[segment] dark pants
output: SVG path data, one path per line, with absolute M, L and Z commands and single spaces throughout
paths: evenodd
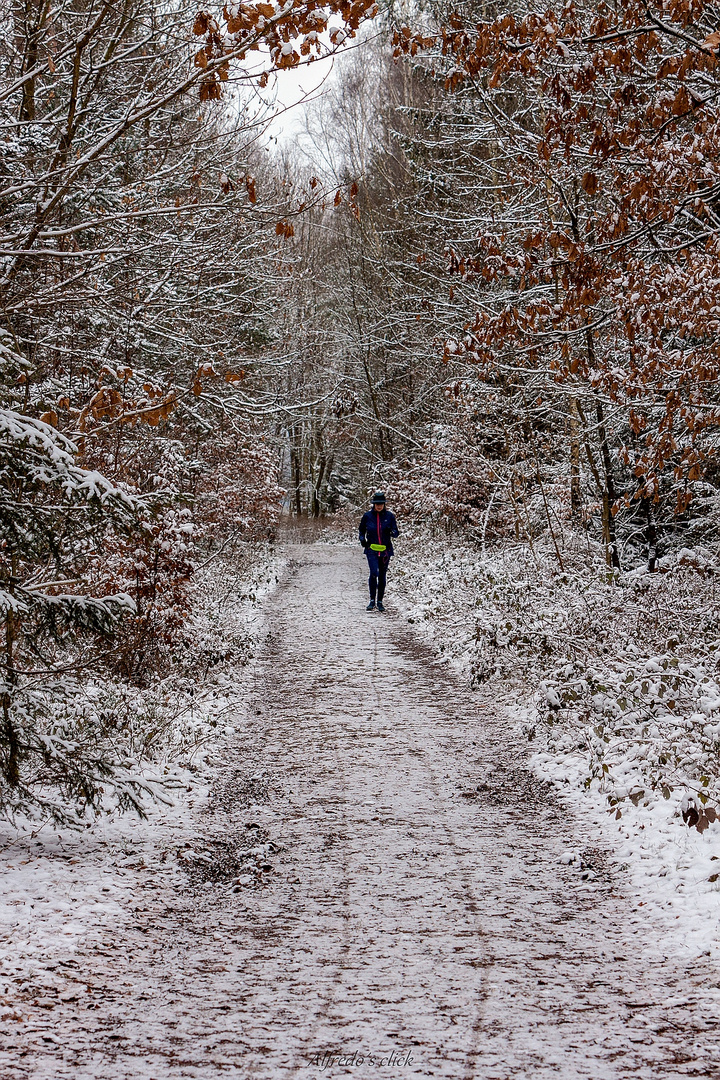
M 382 601 L 385 593 L 387 571 L 390 557 L 387 553 L 373 551 L 366 549 L 366 555 L 368 562 L 370 572 L 369 581 L 369 590 L 371 600 L 375 600 Z

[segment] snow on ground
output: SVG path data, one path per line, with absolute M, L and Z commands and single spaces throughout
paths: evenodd
M 397 615 L 393 591 L 386 616 L 364 612 L 364 558 L 357 548 L 317 544 L 295 550 L 292 571 L 267 602 L 268 630 L 245 693 L 247 710 L 235 736 L 213 746 L 207 772 L 172 813 L 159 809 L 153 826 L 116 822 L 55 842 L 52 886 L 42 878 L 50 851 L 27 878 L 31 844 L 7 857 L 18 872 L 16 898 L 37 905 L 12 928 L 22 961 L 6 970 L 0 1073 L 4 1080 L 146 1080 L 365 1076 L 476 1077 L 485 1080 L 649 1080 L 695 1076 L 719 1078 L 718 971 L 710 962 L 668 956 L 665 930 L 654 914 L 628 900 L 620 874 L 609 872 L 591 822 L 561 804 L 529 769 L 517 726 L 490 685 L 472 694 Z M 55 892 L 55 909 L 34 938 L 34 911 Z
M 603 567 L 590 564 L 583 578 L 559 573 L 527 548 L 512 545 L 483 551 L 458 541 L 433 543 L 408 531 L 393 562 L 391 592 L 395 590 L 405 619 L 422 633 L 440 657 L 473 686 L 491 688 L 528 750 L 536 775 L 554 784 L 563 803 L 592 825 L 598 841 L 611 845 L 613 866 L 629 881 L 636 905 L 654 910 L 668 925 L 668 949 L 685 956 L 720 958 L 720 821 L 708 820 L 702 833 L 684 823 L 682 812 L 690 799 L 702 814 L 704 798 L 711 812 L 718 796 L 716 646 L 717 628 L 712 577 L 697 576 L 709 563 L 708 553 L 680 552 L 665 569 L 679 568 L 677 578 L 632 571 L 621 584 L 603 581 Z M 568 860 L 590 876 L 578 853 L 569 851 Z M 662 702 L 675 695 L 671 710 Z
M 0 979 L 2 1080 L 213 1080 L 220 1076 L 260 1078 L 393 1075 L 514 1080 L 645 1080 L 691 1076 L 718 1077 L 720 973 L 692 919 L 716 922 L 711 893 L 658 889 L 659 853 L 644 838 L 659 846 L 666 833 L 641 826 L 650 809 L 624 800 L 622 819 L 610 818 L 601 799 L 576 787 L 588 755 L 568 748 L 564 758 L 540 745 L 534 776 L 526 764 L 533 703 L 512 681 L 487 679 L 472 692 L 451 666 L 470 672 L 473 633 L 461 604 L 448 604 L 447 567 L 424 568 L 404 550 L 394 564 L 386 616 L 364 612 L 364 558 L 357 547 L 322 544 L 296 546 L 288 572 L 257 618 L 257 590 L 221 589 L 226 611 L 209 622 L 241 641 L 251 615 L 257 660 L 230 671 L 219 664 L 196 698 L 206 703 L 194 750 L 172 763 L 183 786 L 172 807 L 154 807 L 149 822 L 117 816 L 79 832 L 5 837 Z M 677 885 L 687 856 L 709 858 L 715 826 L 698 835 L 668 816 L 667 834 L 678 847 L 668 886 Z M 537 772 L 566 770 L 559 799 Z M 451 663 L 438 662 L 416 633 L 421 624 Z M 455 596 L 475 588 L 469 550 Z M 380 1067 L 392 1054 L 403 1066 Z
M 637 905 L 651 908 L 665 922 L 670 933 L 666 947 L 671 954 L 697 958 L 704 956 L 720 961 L 720 827 L 712 823 L 703 834 L 687 827 L 680 815 L 681 793 L 676 791 L 668 801 L 660 797 L 648 805 L 623 805 L 621 820 L 607 812 L 606 797 L 594 787 L 586 791 L 587 763 L 585 755 L 577 753 L 550 753 L 546 751 L 533 754 L 530 759 L 538 776 L 558 786 L 569 806 L 595 825 L 597 832 L 613 849 L 613 866 L 627 873 Z M 525 705 L 514 709 L 518 732 L 527 722 L 534 707 Z
M 171 777 L 167 803 L 148 804 L 146 821 L 130 813 L 102 817 L 78 831 L 22 821 L 0 824 L 0 1002 L 10 1009 L 3 1021 L 11 1027 L 23 1019 L 16 1009 L 18 988 L 26 1004 L 51 1009 L 53 1000 L 69 1001 L 92 991 L 83 977 L 81 952 L 102 953 L 105 940 L 127 932 L 136 918 L 133 912 L 151 911 L 156 890 L 173 891 L 186 880 L 187 869 L 211 856 L 195 849 L 197 812 L 205 806 L 225 747 L 245 714 L 252 673 L 251 660 L 266 631 L 261 602 L 286 570 L 286 561 L 275 549 L 256 549 L 228 561 L 217 560 L 205 570 L 197 586 L 196 610 L 188 630 L 192 654 L 203 657 L 204 678 L 191 678 L 180 669 L 174 677 L 131 692 L 138 740 L 150 721 L 164 732 L 155 760 L 143 762 L 146 775 Z M 43 1038 L 52 1041 L 50 1014 Z
M 12 835 L 5 826 L 0 855 L 4 888 L 0 900 L 0 987 L 8 1005 L 13 999 L 12 991 L 21 988 L 28 1003 L 51 1006 L 52 997 L 67 1001 L 86 991 L 77 957 L 79 950 L 100 949 L 104 935 L 117 936 L 127 931 L 137 899 L 137 871 L 149 882 L 171 884 L 178 879 L 176 851 L 182 847 L 193 808 L 207 796 L 207 784 L 188 774 L 188 786 L 172 807 L 151 810 L 146 821 L 126 815 L 98 823 L 84 832 L 54 832 L 48 827 L 28 836 Z

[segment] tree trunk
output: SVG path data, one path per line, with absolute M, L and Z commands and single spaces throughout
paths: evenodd
M 604 421 L 604 411 L 599 400 L 596 405 L 596 413 L 598 424 L 598 432 L 605 479 L 603 494 L 603 514 L 604 536 L 606 547 L 606 558 L 609 564 L 617 569 L 621 569 L 615 526 L 613 507 L 616 501 L 616 492 L 608 441 Z
M 2 695 L 3 733 L 4 751 L 2 769 L 3 776 L 10 787 L 17 787 L 19 783 L 19 743 L 16 730 L 11 716 L 11 705 L 12 701 L 11 688 L 16 684 L 16 673 L 14 667 L 14 650 L 15 632 L 14 617 L 12 611 L 8 609 L 6 623 L 5 646 L 5 661 L 6 673 L 5 680 L 6 688 Z
M 297 428 L 293 427 L 291 435 L 292 439 L 290 450 L 292 479 L 294 487 L 295 516 L 298 518 L 302 515 L 301 490 L 301 474 L 298 450 L 298 445 Z
M 596 415 L 599 441 L 605 481 L 603 488 L 603 536 L 607 563 L 617 569 L 621 569 L 618 547 L 617 543 L 613 510 L 617 498 L 612 468 L 612 464 L 605 426 L 602 403 L 597 399 L 596 406 Z M 585 333 L 588 357 L 589 362 L 592 369 L 596 368 L 593 336 L 591 330 L 586 329 Z
M 647 497 L 643 500 L 647 525 L 646 530 L 646 538 L 648 547 L 647 558 L 647 568 L 650 573 L 656 572 L 657 568 L 657 528 L 652 500 Z
M 48 7 L 45 3 L 41 3 L 37 12 L 33 9 L 34 5 L 28 2 L 25 7 L 24 34 L 25 41 L 22 68 L 22 74 L 32 71 L 38 63 L 41 45 Z M 35 98 L 36 78 L 32 77 L 25 80 L 22 87 L 22 95 L 19 113 L 19 122 L 31 122 L 35 120 L 36 116 Z
M 313 497 L 312 516 L 318 519 L 321 515 L 320 491 L 325 472 L 326 461 L 323 456 L 319 462 L 318 473 L 316 481 L 313 487 Z
M 571 396 L 569 404 L 570 463 L 571 476 L 570 481 L 571 515 L 571 522 L 577 526 L 581 524 L 583 511 L 580 464 L 580 433 L 577 400 Z

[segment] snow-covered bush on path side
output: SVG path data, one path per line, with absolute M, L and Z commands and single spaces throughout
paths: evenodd
M 277 486 L 267 482 L 268 454 L 260 444 L 250 459 L 259 481 L 241 485 L 232 502 L 232 515 L 192 509 L 178 491 L 177 476 L 166 476 L 162 489 L 147 494 L 81 465 L 79 446 L 48 423 L 10 408 L 0 408 L 0 608 L 4 625 L 0 683 L 0 814 L 79 825 L 95 812 L 115 807 L 140 811 L 149 797 L 163 798 L 169 775 L 147 765 L 187 757 L 218 725 L 231 705 L 219 706 L 218 695 L 233 698 L 208 677 L 218 668 L 239 670 L 251 655 L 258 632 L 254 607 L 263 591 L 276 580 L 276 557 L 267 542 L 257 547 L 235 534 L 253 535 L 241 512 L 253 514 L 256 529 L 267 530 L 277 509 Z M 22 359 L 3 343 L 4 374 L 23 366 Z M 198 546 L 204 517 L 213 525 L 215 545 Z M 248 501 L 260 498 L 259 487 L 266 494 L 263 506 Z
M 82 688 L 77 706 L 99 718 L 131 758 L 173 787 L 175 768 L 194 768 L 206 745 L 220 736 L 232 735 L 238 715 L 243 712 L 246 689 L 243 674 L 263 637 L 262 599 L 277 583 L 286 563 L 273 544 L 246 544 L 238 551 L 217 557 L 195 575 L 188 589 L 188 615 L 168 649 L 168 669 L 139 684 L 116 677 L 101 681 L 90 677 Z M 103 808 L 112 808 L 106 799 Z
M 142 500 L 93 471 L 81 468 L 76 462 L 76 447 L 48 424 L 4 408 L 0 412 L 0 601 L 5 628 L 2 663 L 2 726 L 0 732 L 0 812 L 44 815 L 60 820 L 98 802 L 104 784 L 113 791 L 121 807 L 137 806 L 148 785 L 133 773 L 97 717 L 67 708 L 77 695 L 77 676 L 91 662 L 100 663 L 104 645 L 123 618 L 137 610 L 130 594 L 110 588 L 107 580 L 99 590 L 87 589 L 88 570 L 108 537 L 141 533 L 146 509 Z
M 261 633 L 259 600 L 276 582 L 282 564 L 271 545 L 244 543 L 239 552 L 220 553 L 184 585 L 184 610 L 172 633 L 160 608 L 165 635 L 159 642 L 148 599 L 144 613 L 133 594 L 108 592 L 113 578 L 128 571 L 119 554 L 124 546 L 138 557 L 156 542 L 156 521 L 140 498 L 75 465 L 71 444 L 48 425 L 0 412 L 0 595 L 6 627 L 0 738 L 0 813 L 16 818 L 80 825 L 102 810 L 133 809 L 141 813 L 149 798 L 167 799 L 175 764 L 187 765 L 205 742 L 228 730 L 243 691 L 237 673 L 250 659 Z M 128 678 L 116 655 L 131 654 L 138 622 L 165 656 L 164 670 L 151 663 L 139 678 Z M 26 462 L 25 485 L 18 487 L 19 462 Z
M 665 559 L 661 574 L 641 571 L 607 575 L 601 547 L 569 539 L 563 554 L 566 572 L 560 573 L 551 545 L 536 544 L 534 554 L 524 545 L 508 543 L 484 551 L 458 539 L 450 543 L 406 534 L 395 575 L 405 616 L 430 636 L 438 652 L 456 665 L 474 686 L 502 679 L 521 706 L 522 730 L 536 766 L 545 778 L 586 791 L 618 821 L 640 808 L 651 821 L 654 813 L 686 833 L 689 826 L 703 833 L 715 821 L 720 801 L 720 610 L 716 598 L 718 566 L 708 550 L 682 551 Z

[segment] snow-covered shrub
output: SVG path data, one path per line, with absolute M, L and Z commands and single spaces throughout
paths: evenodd
M 278 481 L 278 455 L 261 424 L 248 421 L 219 431 L 216 436 L 203 450 L 198 460 L 194 487 L 195 517 L 204 533 L 212 535 L 213 542 L 217 544 L 239 538 L 248 540 L 271 536 L 278 520 L 284 492 Z
M 439 527 L 448 532 L 471 528 L 481 528 L 488 507 L 491 485 L 489 464 L 479 455 L 477 448 L 469 445 L 466 433 L 448 425 L 437 424 L 419 454 L 389 474 L 387 486 L 397 513 L 416 521 L 425 520 L 429 526 Z
M 135 603 L 125 590 L 89 589 L 89 568 L 109 539 L 142 533 L 143 502 L 96 472 L 81 468 L 76 462 L 76 447 L 48 424 L 8 409 L 0 409 L 0 602 L 5 631 L 2 660 L 2 726 L 0 730 L 0 812 L 39 810 L 61 819 L 64 803 L 80 807 L 97 804 L 104 782 L 113 788 L 120 806 L 138 806 L 138 794 L 148 786 L 130 774 L 99 719 L 66 707 L 78 696 L 77 673 L 97 660 L 103 638 L 109 638 L 125 616 L 135 612 Z
M 406 536 L 395 572 L 407 618 L 428 631 L 441 655 L 458 665 L 474 686 L 494 678 L 506 680 L 535 711 L 536 719 L 524 729 L 550 775 L 569 774 L 602 793 L 614 813 L 622 812 L 623 802 L 672 797 L 688 824 L 704 828 L 720 802 L 720 611 L 715 600 L 717 566 L 709 552 L 683 549 L 663 559 L 660 573 L 608 574 L 600 547 L 566 537 L 563 574 L 547 539 L 533 546 L 509 544 L 481 550 L 460 540 L 443 546 L 424 535 Z
M 718 759 L 720 751 L 720 621 L 712 606 L 715 580 L 704 580 L 685 567 L 626 585 L 625 611 L 617 612 L 613 624 L 613 645 L 603 663 L 598 655 L 588 663 L 580 658 L 550 671 L 539 687 L 539 713 L 548 730 L 548 745 L 557 744 L 556 728 L 574 731 L 578 745 L 586 748 L 588 767 L 585 785 L 599 787 L 620 817 L 624 800 L 647 801 L 655 791 L 668 798 L 677 787 L 685 795 L 684 818 L 702 831 L 708 821 L 706 813 L 688 813 L 688 801 L 713 815 L 720 798 Z

